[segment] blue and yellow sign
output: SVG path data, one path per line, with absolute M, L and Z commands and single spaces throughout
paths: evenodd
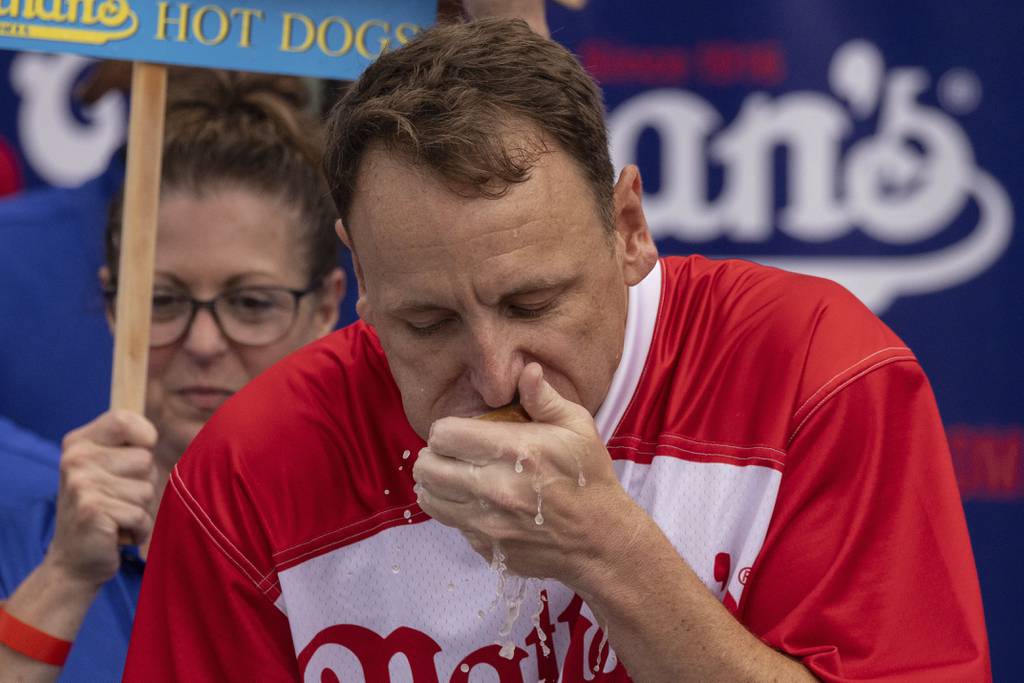
M 378 54 L 402 45 L 435 19 L 436 2 L 423 0 L 221 0 L 211 3 L 143 0 L 0 0 L 0 49 L 76 53 L 99 58 L 271 72 L 329 78 L 355 78 Z

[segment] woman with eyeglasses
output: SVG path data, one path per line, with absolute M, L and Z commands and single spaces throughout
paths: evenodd
M 193 70 L 172 79 L 166 124 L 145 416 L 111 411 L 66 435 L 62 445 L 59 491 L 19 518 L 18 547 L 0 547 L 3 563 L 18 562 L 25 577 L 17 584 L 0 579 L 0 599 L 7 598 L 0 616 L 0 680 L 120 680 L 155 512 L 172 468 L 212 413 L 250 380 L 286 354 L 332 330 L 345 281 L 336 264 L 335 213 L 319 169 L 318 124 L 302 111 L 308 96 L 300 80 Z M 117 289 L 120 224 L 112 218 L 107 231 L 106 263 L 99 278 L 111 304 Z M 139 546 L 123 547 L 118 544 L 118 529 L 130 532 Z M 107 318 L 116 325 L 110 305 Z

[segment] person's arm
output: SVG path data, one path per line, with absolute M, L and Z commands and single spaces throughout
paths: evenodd
M 580 563 L 579 577 L 571 586 L 591 608 L 605 633 L 634 681 L 811 681 L 818 680 L 799 662 L 762 643 L 727 611 L 685 562 L 651 518 L 630 500 L 608 511 L 623 522 L 591 529 L 595 554 Z M 638 580 L 638 566 L 642 566 L 642 580 Z
M 983 681 L 991 679 L 988 645 L 977 575 L 945 435 L 929 384 L 916 360 L 903 360 L 875 370 L 853 381 L 805 418 L 798 414 L 799 429 L 792 440 L 773 518 L 758 560 L 753 565 L 738 607 L 738 617 L 765 642 L 798 658 L 822 680 Z
M 420 506 L 438 521 L 462 529 L 473 546 L 486 559 L 499 544 L 510 572 L 526 576 L 542 576 L 558 579 L 578 593 L 590 606 L 631 677 L 640 681 L 728 681 L 815 680 L 803 666 L 761 643 L 727 612 L 681 558 L 646 512 L 632 501 L 620 484 L 588 411 L 562 398 L 542 377 L 539 365 L 527 367 L 518 385 L 522 404 L 535 422 L 520 426 L 454 418 L 437 421 L 413 471 L 422 488 Z M 535 525 L 538 487 L 542 495 L 543 525 Z M 488 513 L 480 513 L 479 499 L 486 499 Z M 638 562 L 643 564 L 643 580 L 638 582 Z M 586 486 L 578 486 L 581 470 Z
M 977 581 L 943 432 L 928 385 L 915 361 L 890 364 L 850 383 L 804 420 L 792 443 L 772 525 L 738 606 L 739 622 L 713 597 L 648 516 L 621 489 L 585 410 L 563 399 L 546 384 L 538 391 L 532 384 L 537 373 L 528 369 L 519 387 L 523 405 L 539 425 L 505 425 L 455 419 L 438 421 L 414 471 L 422 488 L 421 507 L 439 521 L 461 529 L 475 549 L 487 559 L 498 541 L 510 570 L 523 575 L 556 577 L 587 601 L 632 678 L 645 681 L 732 680 L 836 680 L 985 680 L 990 677 L 986 638 Z M 544 526 L 534 526 L 537 482 L 543 493 Z M 575 485 L 579 466 L 586 472 L 586 488 Z M 523 474 L 516 475 L 512 463 L 522 457 Z M 482 515 L 477 499 L 487 499 L 489 512 Z
M 131 412 L 104 413 L 92 422 L 68 434 L 63 443 L 54 537 L 42 563 L 16 588 L 3 605 L 4 611 L 26 626 L 63 641 L 74 641 L 85 616 L 102 585 L 117 572 L 120 560 L 118 529 L 130 531 L 139 542 L 146 542 L 151 531 L 157 475 L 151 450 L 156 440 L 156 431 L 147 420 Z M 15 681 L 53 681 L 59 676 L 61 667 L 36 660 L 0 643 L 0 670 Z

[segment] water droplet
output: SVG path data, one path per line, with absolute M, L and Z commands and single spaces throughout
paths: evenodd
M 464 663 L 460 665 L 460 671 L 464 673 L 468 673 L 470 669 L 469 665 L 465 663 Z
M 479 499 L 479 505 L 481 509 L 487 509 L 489 508 L 489 504 L 483 499 Z
M 405 460 L 409 458 L 411 454 L 410 449 L 409 451 L 408 449 L 403 451 L 402 456 L 401 456 L 403 460 Z
M 538 512 L 534 519 L 536 526 L 540 526 L 544 524 L 544 519 L 541 513 Z
M 398 470 L 400 471 L 404 470 L 404 466 L 399 466 Z
M 514 465 L 514 469 L 516 473 L 522 473 L 524 468 L 523 467 L 522 460 L 517 460 Z
M 600 667 L 599 665 L 595 665 L 593 668 L 593 670 L 596 674 L 597 673 L 600 671 Z
M 455 590 L 455 586 L 453 582 L 449 582 L 448 586 L 447 587 L 449 592 L 453 592 Z
M 392 567 L 392 572 L 396 574 L 400 572 L 400 568 L 398 564 L 394 564 Z
M 403 517 L 407 520 L 409 520 L 410 519 L 412 514 L 410 510 L 406 509 L 403 513 Z
M 484 610 L 478 610 L 478 619 L 482 620 L 485 618 L 485 614 Z
M 390 494 L 390 490 L 389 489 L 385 489 L 384 492 L 385 495 L 389 495 Z
M 538 604 L 536 612 L 532 616 L 532 623 L 537 637 L 542 649 L 543 656 L 546 657 L 551 653 L 546 643 L 547 639 L 547 635 L 543 630 L 541 626 L 541 615 L 543 614 L 545 598 L 543 590 L 538 590 Z
M 601 630 L 602 634 L 602 638 L 598 646 L 598 662 L 600 662 L 601 654 L 606 651 L 606 647 L 608 644 L 608 629 L 607 625 Z M 605 662 L 606 666 L 610 659 L 611 652 L 609 647 Z M 598 671 L 599 666 L 595 666 L 595 672 Z
M 579 487 L 581 488 L 586 486 L 586 480 L 582 470 L 579 473 L 578 480 L 577 482 Z

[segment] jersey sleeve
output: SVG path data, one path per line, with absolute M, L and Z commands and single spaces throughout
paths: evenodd
M 176 469 L 163 496 L 150 550 L 125 669 L 124 681 L 290 681 L 298 678 L 291 636 L 286 617 L 274 604 L 274 573 L 258 568 L 258 561 L 240 549 L 238 540 L 219 530 Z
M 912 359 L 890 363 L 842 383 L 795 426 L 774 515 L 761 553 L 752 568 L 738 608 L 741 620 L 767 644 L 803 662 L 814 675 L 825 681 L 979 681 L 991 679 L 987 640 L 976 572 L 946 440 L 931 390 L 919 365 Z

